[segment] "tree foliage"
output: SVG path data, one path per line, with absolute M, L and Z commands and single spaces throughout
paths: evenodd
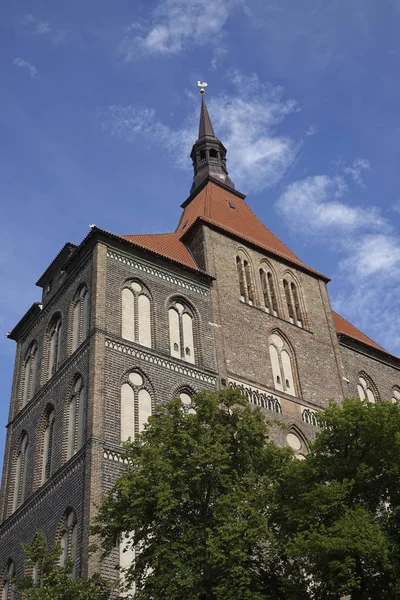
M 126 548 L 136 548 L 136 558 L 125 574 L 128 584 L 136 583 L 136 600 L 162 598 L 166 600 L 337 600 L 349 594 L 352 600 L 400 599 L 400 411 L 398 406 L 387 403 L 379 405 L 365 404 L 358 400 L 345 400 L 341 408 L 333 402 L 321 416 L 322 428 L 305 461 L 293 461 L 291 450 L 277 447 L 268 437 L 268 426 L 260 410 L 251 406 L 234 389 L 220 392 L 203 392 L 196 397 L 196 414 L 184 414 L 177 399 L 161 407 L 138 438 L 125 446 L 126 467 L 102 503 L 93 531 L 102 536 L 106 554 L 123 540 Z
M 68 558 L 64 567 L 59 566 L 59 560 L 61 553 L 61 547 L 57 544 L 51 551 L 47 550 L 44 536 L 39 531 L 31 545 L 23 544 L 22 546 L 27 558 L 26 566 L 32 570 L 32 575 L 26 575 L 22 577 L 13 577 L 12 582 L 19 600 L 107 600 L 110 596 L 111 584 L 96 575 L 88 579 L 74 578 L 72 574 L 74 564 L 72 560 Z M 36 577 L 33 576 L 33 571 L 36 571 Z

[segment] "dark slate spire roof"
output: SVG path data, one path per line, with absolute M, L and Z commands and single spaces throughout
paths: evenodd
M 215 135 L 204 97 L 202 94 L 200 114 L 199 136 L 193 147 L 190 155 L 193 161 L 194 177 L 190 193 L 195 192 L 201 184 L 210 179 L 213 179 L 232 189 L 236 189 L 228 174 L 226 163 L 226 149 L 222 143 Z
M 199 139 L 205 136 L 210 136 L 215 137 L 214 131 L 212 125 L 204 97 L 202 94 L 200 116 L 199 133 L 198 137 Z

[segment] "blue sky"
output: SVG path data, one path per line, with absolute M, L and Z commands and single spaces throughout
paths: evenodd
M 262 221 L 308 264 L 333 278 L 329 288 L 333 307 L 392 353 L 400 354 L 400 305 L 397 298 L 400 281 L 400 196 L 399 189 L 400 121 L 399 116 L 400 0 L 119 0 L 19 1 L 3 0 L 0 16 L 0 65 L 3 83 L 0 98 L 0 407 L 0 454 L 3 449 L 15 346 L 4 337 L 34 301 L 40 300 L 40 290 L 33 285 L 66 240 L 79 244 L 92 223 L 116 233 L 172 232 L 180 216 L 180 204 L 188 195 L 192 179 L 190 149 L 195 139 L 199 106 L 197 79 L 208 81 L 207 100 L 216 133 L 228 148 L 228 168 L 232 179 Z

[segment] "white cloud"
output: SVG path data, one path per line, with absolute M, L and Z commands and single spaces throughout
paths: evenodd
M 331 177 L 327 175 L 316 175 L 293 183 L 287 186 L 277 203 L 277 208 L 285 217 L 291 229 L 306 230 L 308 235 L 313 234 L 326 234 L 329 230 L 336 235 L 340 232 L 347 233 L 356 231 L 364 228 L 373 229 L 386 227 L 386 223 L 376 208 L 366 208 L 359 206 L 351 206 L 343 200 L 347 191 L 347 184 L 345 178 L 341 176 Z
M 343 167 L 344 173 L 350 176 L 356 184 L 363 186 L 364 185 L 362 176 L 364 171 L 370 170 L 370 164 L 368 160 L 363 158 L 356 158 L 351 165 Z
M 209 110 L 215 131 L 228 150 L 228 167 L 230 175 L 239 190 L 260 190 L 275 184 L 280 180 L 295 157 L 298 145 L 291 137 L 279 135 L 277 130 L 280 123 L 290 114 L 297 110 L 296 103 L 292 100 L 284 100 L 282 89 L 261 83 L 256 75 L 245 77 L 236 72 L 233 75 L 233 82 L 237 89 L 236 93 L 212 98 L 209 103 Z M 196 101 L 196 107 L 188 120 L 179 129 L 173 129 L 159 120 L 152 109 L 139 110 L 132 106 L 111 106 L 103 115 L 103 125 L 115 136 L 131 141 L 139 136 L 143 137 L 146 142 L 164 147 L 171 155 L 179 167 L 191 169 L 189 156 L 192 145 L 197 137 L 199 107 Z
M 33 79 L 35 78 L 38 72 L 37 68 L 31 63 L 19 57 L 18 57 L 14 59 L 13 64 L 14 65 L 20 68 L 25 69 L 29 71 L 30 78 Z
M 374 234 L 364 235 L 358 240 L 353 240 L 352 248 L 348 257 L 341 262 L 341 269 L 347 271 L 350 278 L 357 282 L 372 275 L 379 275 L 380 278 L 387 278 L 394 279 L 398 282 L 400 279 L 400 239 L 395 235 L 380 233 Z
M 306 130 L 305 135 L 308 136 L 312 136 L 317 134 L 318 133 L 318 129 L 314 125 L 310 125 L 308 129 Z
M 323 234 L 324 248 L 334 250 L 339 256 L 338 272 L 331 285 L 333 308 L 390 351 L 400 353 L 400 334 L 398 326 L 400 319 L 400 310 L 398 300 L 398 291 L 400 284 L 400 236 L 393 227 L 381 214 L 377 207 L 364 207 L 360 205 L 352 205 L 347 201 L 348 188 L 347 179 L 353 180 L 359 175 L 347 170 L 344 175 L 332 177 L 327 175 L 320 175 L 306 178 L 288 185 L 277 202 L 277 209 L 281 213 L 296 236 L 303 235 L 309 241 Z M 369 162 L 358 159 L 352 163 L 352 168 L 364 170 L 369 168 Z
M 221 3 L 214 0 L 162 0 L 153 13 L 153 18 L 150 24 L 135 24 L 129 28 L 125 37 L 121 44 L 119 49 L 125 60 L 130 61 L 135 59 L 139 52 L 154 54 L 166 54 L 172 55 L 180 53 L 190 46 L 200 46 L 216 42 L 229 16 L 232 7 L 236 4 L 236 0 L 225 0 Z
M 32 14 L 28 14 L 24 16 L 23 22 L 31 29 L 32 33 L 40 35 L 44 35 L 48 34 L 52 31 L 52 27 L 50 23 L 46 20 L 42 20 L 38 19 Z

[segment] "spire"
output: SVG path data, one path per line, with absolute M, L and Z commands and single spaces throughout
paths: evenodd
M 202 94 L 201 101 L 200 121 L 199 128 L 199 133 L 198 137 L 199 139 L 207 135 L 210 136 L 215 137 L 214 131 L 211 122 L 206 104 L 204 97 L 204 94 Z
M 199 131 L 198 138 L 193 147 L 190 155 L 193 161 L 194 175 L 193 183 L 191 189 L 191 195 L 206 179 L 213 179 L 231 188 L 235 188 L 234 183 L 230 180 L 226 166 L 226 149 L 222 143 L 215 135 L 204 97 L 206 83 L 197 82 L 200 87 L 201 101 Z

